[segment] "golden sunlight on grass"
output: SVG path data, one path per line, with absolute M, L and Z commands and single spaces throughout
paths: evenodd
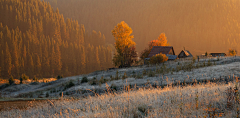
M 55 81 L 58 79 L 54 78 L 44 78 L 42 79 L 41 79 L 36 80 L 40 83 L 45 82 L 45 83 Z M 28 84 L 36 81 L 33 81 L 35 80 L 29 79 L 27 80 L 23 80 L 23 84 Z M 0 79 L 0 85 L 5 84 L 7 84 L 9 81 L 6 79 Z M 14 79 L 14 81 L 16 84 L 20 84 L 20 80 L 18 79 Z
M 223 84 L 219 83 L 209 83 L 207 84 L 198 85 L 192 86 L 181 87 L 156 88 L 158 89 L 151 88 L 147 88 L 133 89 L 129 91 L 125 91 L 120 93 L 115 93 L 112 91 L 108 91 L 108 93 L 102 95 L 90 96 L 86 98 L 64 98 L 61 100 L 50 101 L 50 100 L 41 103 L 25 110 L 21 110 L 15 109 L 8 111 L 0 111 L 1 116 L 22 117 L 88 117 L 92 118 L 98 117 L 103 118 L 108 117 L 112 118 L 119 117 L 167 117 L 209 117 L 218 116 L 231 117 L 235 117 L 239 116 L 239 96 L 238 91 L 235 90 L 239 87 L 238 83 Z

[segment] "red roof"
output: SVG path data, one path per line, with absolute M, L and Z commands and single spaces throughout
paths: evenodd
M 148 58 L 149 58 L 157 54 L 161 53 L 166 55 L 169 54 L 170 51 L 173 50 L 173 55 L 175 55 L 174 51 L 172 46 L 154 46 L 148 56 Z

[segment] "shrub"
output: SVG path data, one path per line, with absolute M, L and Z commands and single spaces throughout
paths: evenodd
M 13 76 L 11 76 L 9 80 L 9 85 L 12 85 L 14 82 Z
M 230 56 L 235 56 L 237 53 L 236 49 L 229 49 L 228 51 Z
M 141 74 L 139 74 L 135 77 L 138 79 L 142 79 L 143 77 L 143 75 Z
M 177 65 L 176 70 L 177 72 L 181 70 L 182 70 L 182 66 L 181 65 Z
M 192 59 L 192 63 L 195 63 L 196 60 L 194 56 Z
M 122 79 L 126 79 L 128 77 L 125 71 L 124 74 L 122 78 Z
M 147 71 L 145 70 L 143 70 L 142 74 L 145 75 L 147 74 Z
M 98 82 L 95 76 L 90 82 L 89 80 L 89 84 L 92 85 L 97 85 Z
M 211 66 L 212 64 L 209 59 L 207 65 L 207 66 Z
M 71 80 L 65 87 L 64 89 L 66 90 L 66 89 L 71 87 L 75 85 Z
M 205 56 L 208 56 L 208 53 L 206 51 Z
M 49 93 L 47 91 L 46 96 L 47 97 L 49 97 Z
M 114 84 L 111 84 L 110 88 L 114 90 L 117 90 L 117 86 L 113 83 Z
M 111 81 L 115 79 L 114 78 L 111 74 L 110 76 L 110 79 Z
M 28 80 L 29 78 L 27 75 L 23 74 L 22 74 L 20 78 L 20 84 L 22 84 L 23 80 Z
M 83 77 L 81 81 L 81 83 L 85 83 L 89 81 L 88 80 L 87 77 Z
M 132 71 L 132 77 L 136 78 L 136 72 L 134 71 Z
M 35 75 L 33 79 L 34 82 L 38 82 L 38 79 Z
M 155 75 L 156 74 L 152 71 L 149 71 L 148 76 L 149 77 L 154 77 Z
M 196 66 L 196 68 L 199 68 L 199 63 L 197 63 Z
M 58 75 L 56 79 L 58 80 L 64 77 L 60 75 Z
M 100 81 L 98 82 L 102 84 L 107 82 L 107 79 L 106 79 L 102 76 L 100 80 L 98 80 Z
M 150 59 L 150 64 L 157 64 L 162 63 L 168 60 L 168 58 L 165 54 L 159 53 L 161 54 L 158 54 L 154 56 L 153 55 Z
M 68 91 L 67 93 L 66 91 L 65 95 L 69 95 Z
M 119 78 L 119 73 L 117 69 L 116 74 L 115 80 L 118 80 Z
M 143 114 L 145 115 L 143 116 L 147 116 L 149 112 L 152 108 L 151 106 L 143 105 L 139 106 L 138 107 L 138 111 L 139 111 Z

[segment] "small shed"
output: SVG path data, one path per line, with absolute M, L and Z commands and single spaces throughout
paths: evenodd
M 191 53 L 187 50 L 183 50 L 179 53 L 178 58 L 180 58 L 193 57 Z
M 211 53 L 208 55 L 212 55 L 212 57 L 217 57 L 226 56 L 226 54 L 224 53 Z
M 165 54 L 168 58 L 168 60 L 175 60 L 177 57 L 175 54 L 174 50 L 172 46 L 154 46 L 148 56 L 147 59 L 149 59 L 153 56 L 160 53 Z

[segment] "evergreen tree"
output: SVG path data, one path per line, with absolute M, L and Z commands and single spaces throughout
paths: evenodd
M 100 61 L 98 51 L 98 47 L 96 47 L 96 53 L 95 51 L 96 57 L 95 55 L 96 59 L 95 57 L 96 60 L 96 62 L 95 69 L 97 70 L 101 70 Z
M 19 53 L 18 48 L 16 43 L 17 42 L 13 43 L 13 58 L 14 62 L 13 60 L 14 64 L 13 62 L 14 66 L 13 70 L 14 69 L 13 73 L 14 71 L 14 76 L 17 77 L 19 77 L 19 56 L 18 51 Z
M 7 73 L 4 74 L 8 75 L 9 78 L 11 76 L 12 66 L 12 59 L 9 49 L 7 42 L 6 44 L 5 57 L 5 68 L 7 72 Z
M 61 74 L 62 65 L 61 56 L 61 52 L 59 47 L 57 44 L 56 49 L 55 58 L 56 66 L 57 74 Z
M 31 77 L 33 77 L 35 72 L 34 68 L 34 64 L 33 57 L 29 52 L 28 55 L 29 59 L 28 66 L 28 75 Z
M 36 67 L 35 65 L 36 69 L 35 67 L 36 72 L 35 72 L 37 76 L 38 74 L 39 78 L 42 74 L 41 71 L 41 67 L 42 67 L 40 58 L 37 54 Z
M 63 15 L 59 13 L 59 9 L 54 12 L 50 4 L 39 0 L 32 0 L 28 2 L 24 0 L 17 1 L 13 0 L 0 0 L 0 16 L 6 16 L 4 17 L 0 17 L 0 63 L 0 75 L 4 78 L 9 78 L 9 76 L 18 77 L 22 74 L 25 73 L 31 77 L 35 75 L 38 77 L 55 77 L 58 75 L 70 76 L 78 74 L 83 74 L 98 70 L 107 68 L 110 62 L 111 53 L 105 47 L 105 36 L 99 31 L 95 31 L 89 34 L 85 32 L 85 28 L 83 24 L 78 24 L 78 21 L 70 19 L 64 20 Z
M 46 77 L 50 77 L 50 72 L 49 74 L 50 68 L 50 60 L 47 48 L 44 48 L 43 59 L 42 65 L 43 71 L 44 74 L 45 72 L 44 76 Z
M 4 79 L 5 75 L 4 77 L 5 71 L 4 73 L 5 67 L 4 63 L 5 64 L 4 62 L 5 58 L 4 57 L 4 53 L 2 49 L 1 51 L 0 54 L 1 52 L 0 58 L 0 62 L 1 66 L 0 64 L 1 70 L 1 77 L 3 77 Z

